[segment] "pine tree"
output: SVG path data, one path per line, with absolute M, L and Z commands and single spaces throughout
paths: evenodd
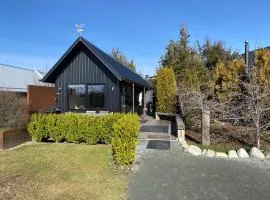
M 160 60 L 162 67 L 171 66 L 175 74 L 178 85 L 183 83 L 191 87 L 198 87 L 203 81 L 204 77 L 207 72 L 203 67 L 203 63 L 197 51 L 189 46 L 189 39 L 190 37 L 186 28 L 184 25 L 181 25 L 179 39 L 175 41 L 170 41 L 166 49 L 165 55 Z
M 111 52 L 112 57 L 116 59 L 116 60 L 124 65 L 133 71 L 136 72 L 136 66 L 133 60 L 129 61 L 118 48 L 113 48 Z

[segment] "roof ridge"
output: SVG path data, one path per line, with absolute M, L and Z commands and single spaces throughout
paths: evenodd
M 134 82 L 140 85 L 148 87 L 148 83 L 141 76 L 118 61 L 110 55 L 92 43 L 86 39 L 84 37 L 80 36 L 73 43 L 69 48 L 61 57 L 55 64 L 46 74 L 43 78 L 42 80 L 45 82 L 50 81 L 54 81 L 49 79 L 55 71 L 56 69 L 61 63 L 76 46 L 81 42 L 87 49 L 89 51 L 107 67 L 120 81 L 127 80 L 133 81 Z
M 9 67 L 20 69 L 32 71 L 36 71 L 33 69 L 32 69 L 21 67 L 11 65 L 0 63 L 0 65 L 4 66 Z
M 95 45 L 91 42 L 89 41 L 85 38 L 81 36 L 79 38 L 83 40 L 88 43 L 89 43 L 100 51 L 104 53 L 112 59 L 123 67 L 124 67 L 132 73 L 133 73 L 142 78 L 137 72 L 132 70 L 128 67 L 114 58 L 110 53 L 107 53 Z
M 93 49 L 91 50 L 93 51 L 97 54 L 98 54 L 95 49 L 91 48 L 92 45 L 93 47 L 102 52 L 108 56 L 109 56 L 108 54 L 92 43 L 86 39 L 81 36 L 80 35 L 79 40 L 85 44 L 89 49 Z M 117 74 L 118 74 L 119 78 L 120 76 L 120 74 L 112 67 L 114 66 L 109 65 L 111 64 L 106 61 L 107 60 L 102 59 L 104 63 L 105 62 L 108 63 L 106 64 L 110 66 L 111 70 L 115 71 L 113 72 Z M 90 48 L 89 45 L 90 45 L 91 45 Z M 95 55 L 97 56 L 99 55 L 97 55 Z

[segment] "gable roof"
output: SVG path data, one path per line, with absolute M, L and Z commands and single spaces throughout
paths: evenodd
M 92 53 L 111 71 L 120 81 L 126 80 L 127 81 L 133 82 L 139 85 L 143 86 L 148 87 L 148 83 L 139 75 L 128 68 L 100 49 L 90 42 L 84 38 L 83 37 L 79 37 L 71 46 L 65 53 L 51 69 L 44 77 L 41 81 L 48 82 L 49 80 L 53 73 L 54 74 L 56 70 L 62 62 L 77 45 L 80 42 Z
M 4 64 L 0 64 L 0 90 L 6 90 L 16 92 L 27 92 L 27 85 L 33 85 L 42 84 L 39 80 L 43 77 L 42 72 L 30 69 L 20 67 L 16 67 Z

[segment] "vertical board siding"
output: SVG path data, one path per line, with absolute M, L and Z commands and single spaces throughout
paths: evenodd
M 91 53 L 82 47 L 77 49 L 71 52 L 67 59 L 62 62 L 59 73 L 57 73 L 56 81 L 55 81 L 57 89 L 62 88 L 61 93 L 58 98 L 58 105 L 62 111 L 67 112 L 68 110 L 68 85 L 73 84 L 105 84 L 105 106 L 104 110 L 108 110 L 114 112 L 120 112 L 120 98 L 119 100 L 120 93 L 119 80 L 108 70 L 106 66 L 102 63 Z M 112 93 L 112 87 L 116 88 Z

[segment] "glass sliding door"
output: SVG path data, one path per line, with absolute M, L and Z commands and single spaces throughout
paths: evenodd
M 90 110 L 99 110 L 105 107 L 105 85 L 103 84 L 95 84 L 91 85 L 79 84 L 75 84 L 71 85 L 68 85 L 68 106 L 70 111 L 79 110 L 77 111 Z
M 105 104 L 105 86 L 102 84 L 98 85 L 87 85 L 88 97 L 88 106 L 90 109 L 93 108 L 104 108 Z
M 86 108 L 87 97 L 86 96 L 86 86 L 81 84 L 77 84 L 79 85 L 68 85 L 68 100 L 69 110 L 82 110 Z

